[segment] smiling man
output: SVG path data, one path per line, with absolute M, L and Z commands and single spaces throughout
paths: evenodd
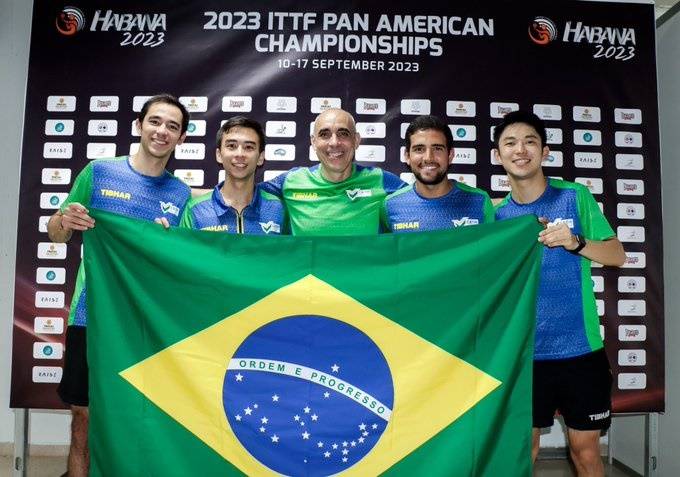
M 386 195 L 406 185 L 396 176 L 379 168 L 361 166 L 354 162 L 355 152 L 360 142 L 353 117 L 346 111 L 339 109 L 330 109 L 321 113 L 315 120 L 311 143 L 321 164 L 310 168 L 294 168 L 263 185 L 270 191 L 283 199 L 290 218 L 291 230 L 294 235 L 365 235 L 378 233 L 380 226 L 380 208 Z
M 190 201 L 181 220 L 181 226 L 195 229 L 233 233 L 260 234 L 278 234 L 285 233 L 287 229 L 285 211 L 278 197 L 266 192 L 259 186 L 255 186 L 255 170 L 264 163 L 265 136 L 261 124 L 243 116 L 229 118 L 218 130 L 216 140 L 216 161 L 222 165 L 225 172 L 225 180 L 211 192 L 195 198 Z
M 622 246 L 588 189 L 580 184 L 544 177 L 542 162 L 549 154 L 544 123 L 534 114 L 522 111 L 508 113 L 494 131 L 495 155 L 507 173 L 511 188 L 510 194 L 496 207 L 496 220 L 502 220 L 532 213 L 548 225 L 539 233 L 538 240 L 545 245 L 536 308 L 533 391 L 533 439 L 532 458 L 538 454 L 541 428 L 552 426 L 554 413 L 559 410 L 567 427 L 570 452 L 579 476 L 604 476 L 604 469 L 599 450 L 599 434 L 610 427 L 612 377 L 599 329 L 600 324 L 592 287 L 590 262 L 595 261 L 605 265 L 621 266 L 624 262 L 625 254 Z
M 471 225 L 494 221 L 494 213 L 491 201 L 486 192 L 449 179 L 447 173 L 454 156 L 453 139 L 450 129 L 437 116 L 425 115 L 414 119 L 407 129 L 405 135 L 406 144 L 404 157 L 415 178 L 415 184 L 389 195 L 384 204 L 383 221 L 387 230 L 393 232 L 411 232 L 440 229 Z
M 189 114 L 185 107 L 173 96 L 162 94 L 151 98 L 145 103 L 134 125 L 140 135 L 140 145 L 136 155 L 91 161 L 78 175 L 68 196 L 58 212 L 51 217 L 48 223 L 48 235 L 53 242 L 68 242 L 74 231 L 85 231 L 95 226 L 94 220 L 90 217 L 88 208 L 92 207 L 128 217 L 177 225 L 190 194 L 189 188 L 165 169 L 175 147 L 183 142 L 189 120 Z M 89 455 L 87 439 L 89 417 L 88 372 L 86 349 L 86 328 L 87 322 L 86 289 L 84 269 L 81 261 L 69 314 L 66 336 L 66 350 L 63 377 L 58 389 L 61 399 L 70 406 L 73 413 L 71 443 L 68 461 L 68 473 L 70 477 L 87 476 L 89 467 Z

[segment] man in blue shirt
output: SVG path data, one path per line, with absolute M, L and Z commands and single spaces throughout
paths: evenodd
M 264 163 L 265 136 L 260 123 L 243 116 L 237 116 L 229 119 L 219 128 L 216 139 L 216 161 L 222 165 L 225 172 L 225 180 L 217 185 L 213 191 L 194 198 L 189 202 L 181 221 L 181 226 L 196 229 L 232 233 L 261 234 L 277 234 L 286 233 L 287 227 L 285 210 L 279 198 L 263 190 L 261 186 L 255 186 L 255 170 Z
M 425 115 L 414 119 L 407 129 L 405 136 L 406 144 L 404 156 L 415 178 L 415 184 L 398 190 L 385 199 L 382 215 L 383 228 L 391 232 L 410 232 L 440 229 L 472 225 L 494 221 L 493 207 L 489 197 L 485 191 L 448 179 L 447 173 L 454 156 L 453 139 L 450 129 L 437 116 Z

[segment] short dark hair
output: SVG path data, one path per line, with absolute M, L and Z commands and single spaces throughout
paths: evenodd
M 261 153 L 265 148 L 265 135 L 262 126 L 259 122 L 244 116 L 234 116 L 225 121 L 219 129 L 216 136 L 216 146 L 218 150 L 221 146 L 222 138 L 224 134 L 228 133 L 231 129 L 239 127 L 244 128 L 248 128 L 254 130 L 258 136 L 259 142 L 259 152 Z
M 450 151 L 453 147 L 453 136 L 450 129 L 439 117 L 432 115 L 422 115 L 415 118 L 409 125 L 405 133 L 406 151 L 408 154 L 411 144 L 411 136 L 418 131 L 427 130 L 434 130 L 439 131 L 445 135 L 447 150 Z
M 137 119 L 142 123 L 146 116 L 150 107 L 154 104 L 159 103 L 163 103 L 172 105 L 176 107 L 180 110 L 182 115 L 181 134 L 186 133 L 190 119 L 190 113 L 182 103 L 175 97 L 166 93 L 162 93 L 150 97 L 144 104 L 138 115 Z
M 547 140 L 546 129 L 543 121 L 534 113 L 522 110 L 518 110 L 506 114 L 501 122 L 495 126 L 493 137 L 494 141 L 494 145 L 497 149 L 499 146 L 499 140 L 504 130 L 510 125 L 518 123 L 524 123 L 534 128 L 538 134 L 541 140 L 541 147 L 545 147 Z

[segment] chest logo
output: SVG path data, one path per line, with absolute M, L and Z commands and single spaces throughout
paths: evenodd
M 456 227 L 465 226 L 478 225 L 480 220 L 476 219 L 467 217 L 463 217 L 459 219 L 452 219 L 453 226 Z
M 261 227 L 263 232 L 266 234 L 273 233 L 280 234 L 281 230 L 280 225 L 272 221 L 270 221 L 265 223 L 261 222 L 259 223 Z
M 370 189 L 347 189 L 346 193 L 349 199 L 353 201 L 358 198 L 367 197 L 371 197 L 372 195 L 372 190 Z
M 161 209 L 164 214 L 171 214 L 177 216 L 179 215 L 180 210 L 176 205 L 171 202 L 168 202 L 160 201 L 160 205 Z
M 548 223 L 548 227 L 559 225 L 561 223 L 566 223 L 569 228 L 572 229 L 574 228 L 574 220 L 570 218 L 568 219 L 557 218 L 552 221 Z

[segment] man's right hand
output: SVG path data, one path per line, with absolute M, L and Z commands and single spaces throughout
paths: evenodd
M 83 231 L 93 228 L 96 225 L 94 219 L 89 215 L 89 211 L 81 204 L 75 202 L 68 205 L 63 211 L 59 211 L 52 216 L 48 223 L 48 235 L 53 242 L 62 243 L 67 242 L 71 237 L 74 230 Z

